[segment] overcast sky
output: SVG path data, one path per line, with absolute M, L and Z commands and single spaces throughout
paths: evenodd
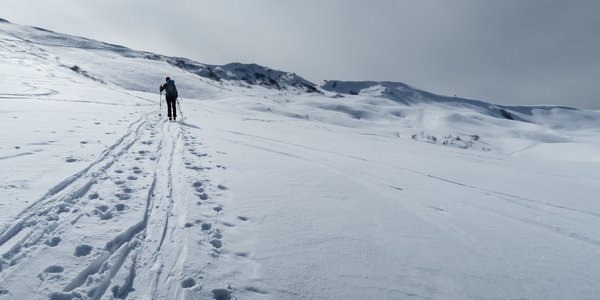
M 478 99 L 504 104 L 559 104 L 600 110 L 600 0 L 590 0 L 318 0 L 287 1 L 283 0 L 119 0 L 0 0 L 0 17 L 15 23 L 31 25 L 167 55 L 188 57 L 207 64 L 223 64 L 231 62 L 255 63 L 298 74 L 318 84 L 324 79 L 400 81 L 434 93 Z

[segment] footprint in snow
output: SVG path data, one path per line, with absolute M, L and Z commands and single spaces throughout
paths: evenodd
M 137 180 L 138 178 L 135 176 L 128 176 L 127 179 L 133 181 L 133 180 Z
M 227 222 L 223 222 L 225 221 L 221 222 L 221 224 L 227 227 L 235 227 L 235 224 Z
M 45 271 L 42 272 L 47 273 L 62 273 L 64 271 L 64 267 L 55 265 L 51 266 L 50 266 L 43 270 Z
M 210 242 L 210 243 L 213 247 L 218 249 L 222 247 L 222 241 L 219 239 L 212 239 Z
M 188 279 L 183 280 L 181 285 L 183 289 L 184 288 L 190 288 L 196 285 L 196 281 L 195 280 L 191 278 L 186 278 Z
M 96 207 L 96 214 L 99 215 L 100 219 L 103 220 L 108 220 L 113 218 L 113 213 L 110 211 L 108 206 L 106 205 L 101 205 Z
M 127 193 L 118 193 L 114 195 L 120 200 L 128 200 L 132 197 Z
M 244 288 L 246 291 L 255 293 L 265 295 L 269 294 L 267 292 L 261 289 L 252 286 Z
M 60 204 L 57 209 L 56 212 L 58 214 L 69 212 L 71 211 L 71 206 L 67 204 Z
M 70 163 L 75 162 L 78 160 L 74 158 L 67 158 L 66 160 L 65 158 L 65 162 Z
M 86 256 L 90 254 L 92 250 L 92 247 L 88 245 L 83 244 L 76 247 L 74 255 L 78 257 Z
M 51 239 L 47 240 L 46 240 L 45 244 L 51 247 L 55 247 L 61 242 L 61 238 L 59 237 L 52 237 Z
M 62 277 L 61 273 L 65 272 L 64 271 L 64 267 L 56 265 L 52 265 L 43 270 L 42 272 L 38 274 L 38 278 L 43 281 L 47 279 L 48 278 Z
M 226 289 L 212 289 L 213 297 L 216 300 L 231 300 L 231 296 L 232 292 L 230 290 Z
M 49 221 L 58 221 L 59 219 L 59 218 L 58 214 L 54 213 L 48 213 L 46 216 L 46 220 Z
M 102 220 L 109 220 L 113 218 L 113 213 L 111 211 L 107 211 L 105 212 L 99 213 L 101 221 Z

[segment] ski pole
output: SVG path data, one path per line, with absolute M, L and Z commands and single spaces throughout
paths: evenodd
M 162 116 L 162 91 L 160 92 L 159 101 L 159 116 Z
M 178 106 L 179 112 L 181 116 L 182 121 L 184 118 L 183 112 L 182 112 L 180 104 L 178 98 L 176 98 L 176 101 Z

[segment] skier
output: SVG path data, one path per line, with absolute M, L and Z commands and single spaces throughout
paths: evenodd
M 166 90 L 166 99 L 168 111 L 168 114 L 169 120 L 176 120 L 177 115 L 176 110 L 176 103 L 178 95 L 174 80 L 171 80 L 170 77 L 166 77 L 166 82 L 162 85 L 160 87 L 161 94 L 163 90 Z

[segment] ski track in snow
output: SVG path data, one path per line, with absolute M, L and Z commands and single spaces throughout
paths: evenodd
M 161 121 L 151 112 L 132 123 L 127 132 L 88 166 L 50 188 L 47 193 L 20 213 L 0 231 L 0 281 L 3 285 L 20 287 L 4 291 L 16 298 L 26 297 L 32 288 L 38 296 L 45 295 L 53 299 L 67 299 L 84 295 L 90 299 L 100 299 L 108 295 L 121 299 L 136 291 L 134 297 L 145 299 L 178 299 L 187 294 L 208 297 L 216 296 L 219 292 L 229 296 L 232 292 L 226 287 L 204 290 L 201 279 L 210 279 L 206 273 L 202 276 L 197 273 L 202 268 L 193 268 L 187 273 L 185 264 L 188 246 L 204 248 L 210 259 L 201 262 L 210 264 L 221 255 L 223 233 L 217 217 L 224 207 L 208 197 L 211 184 L 198 178 L 210 167 L 200 167 L 207 154 L 203 153 L 201 145 L 188 131 L 198 127 L 190 124 Z M 189 221 L 187 213 L 191 209 L 202 209 L 202 220 Z M 46 266 L 33 280 L 32 274 L 22 273 L 34 265 Z M 64 257 L 55 262 L 43 260 L 48 252 Z M 85 229 L 101 225 L 103 234 L 92 236 L 97 231 Z M 78 246 L 72 250 L 54 251 L 59 247 Z M 188 242 L 196 236 L 200 238 L 201 242 Z
M 583 216 L 589 216 L 595 218 L 600 218 L 600 214 L 569 207 L 562 205 L 557 205 L 540 200 L 536 200 L 516 195 L 474 186 L 443 178 L 422 172 L 403 168 L 398 168 L 404 171 L 468 189 L 486 196 L 490 196 L 494 199 L 504 201 L 516 207 L 537 211 L 545 214 L 556 215 L 548 210 L 563 210 Z M 229 131 L 227 133 L 249 137 L 256 143 L 267 145 L 268 147 L 259 146 L 232 140 L 224 139 L 233 143 L 298 159 L 315 161 L 320 159 L 312 153 L 321 153 L 331 155 L 340 156 L 354 160 L 367 161 L 366 159 L 341 153 L 334 152 L 282 141 L 250 134 L 234 131 Z M 501 216 L 510 220 L 520 222 L 529 226 L 533 226 L 562 236 L 580 241 L 595 247 L 600 247 L 600 241 L 584 235 L 559 226 L 553 225 L 519 216 L 513 213 L 504 212 L 503 210 L 491 208 L 474 202 L 455 200 L 457 203 Z M 341 174 L 346 174 L 346 171 L 342 170 L 337 166 L 328 164 L 326 160 L 322 160 L 323 164 Z M 401 191 L 404 189 L 393 186 L 388 186 L 396 190 Z M 444 209 L 436 207 L 429 207 L 439 211 L 445 211 Z M 301 152 L 300 148 L 306 150 Z

